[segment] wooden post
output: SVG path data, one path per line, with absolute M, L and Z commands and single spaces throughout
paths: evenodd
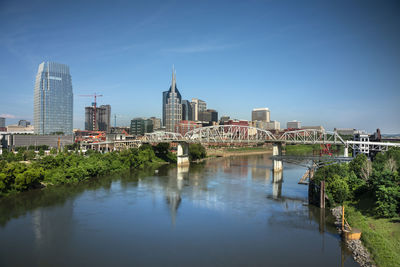
M 320 186 L 320 208 L 325 208 L 325 181 L 321 181 Z
M 344 213 L 344 208 L 345 210 L 344 205 L 342 205 L 342 232 L 344 232 L 344 218 L 345 220 Z

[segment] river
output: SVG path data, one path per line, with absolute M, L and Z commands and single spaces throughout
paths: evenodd
M 167 165 L 130 174 L 102 177 L 75 185 L 66 185 L 31 191 L 0 199 L 0 266 L 325 266 L 358 266 L 353 260 L 337 234 L 328 211 L 323 212 L 318 208 L 307 205 L 307 186 L 297 184 L 305 171 L 304 167 L 284 163 L 283 177 L 272 174 L 270 154 L 259 155 L 212 159 L 202 163 L 183 168 Z

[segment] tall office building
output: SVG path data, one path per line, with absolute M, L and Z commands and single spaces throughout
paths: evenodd
M 270 112 L 268 108 L 257 108 L 252 110 L 252 121 L 259 121 L 270 122 Z
M 207 107 L 206 102 L 202 100 L 196 98 L 192 98 L 192 103 L 191 101 L 193 116 L 193 120 L 198 121 L 196 120 L 200 120 L 199 117 L 199 112 L 201 112 L 206 111 Z
M 0 117 L 0 127 L 3 128 L 5 127 L 5 122 L 6 118 L 2 117 Z
M 86 107 L 85 108 L 85 130 L 89 130 L 90 131 L 94 130 L 110 132 L 111 122 L 111 106 L 109 105 L 102 105 L 98 107 L 96 107 L 96 125 L 94 125 L 94 106 Z
M 163 92 L 163 122 L 166 128 L 166 132 L 174 132 L 177 124 L 182 120 L 182 100 L 181 95 L 177 88 L 176 83 L 176 74 L 173 68 L 172 77 L 172 82 L 170 87 L 168 91 Z
M 71 76 L 67 65 L 51 62 L 42 62 L 39 66 L 34 89 L 34 134 L 50 134 L 60 132 L 67 134 L 72 134 L 73 126 L 73 93 Z
M 182 100 L 182 120 L 193 121 L 193 115 L 191 102 L 187 100 Z

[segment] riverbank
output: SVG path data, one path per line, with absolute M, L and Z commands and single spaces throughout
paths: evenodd
M 361 230 L 361 241 L 347 241 L 348 247 L 353 250 L 353 257 L 363 266 L 394 266 L 399 266 L 400 260 L 400 194 L 399 174 L 400 168 L 400 149 L 393 148 L 383 153 L 377 154 L 372 162 L 363 154 L 356 155 L 358 156 L 347 164 L 341 164 L 329 165 L 319 168 L 314 175 L 314 182 L 319 185 L 321 181 L 325 181 L 328 206 L 333 207 L 340 205 L 345 205 L 345 217 L 351 227 Z M 341 214 L 334 209 L 333 214 L 337 219 L 341 218 Z M 367 256 L 365 248 L 369 250 L 370 256 Z M 360 248 L 363 244 L 364 248 Z
M 370 252 L 372 258 L 378 266 L 386 267 L 387 266 L 399 266 L 400 260 L 400 218 L 377 218 L 366 215 L 362 213 L 352 206 L 350 205 L 346 205 L 346 218 L 351 226 L 361 230 L 362 231 L 362 235 L 361 239 L 364 245 Z
M 31 160 L 29 164 L 18 161 L 18 158 L 14 157 L 14 153 L 4 153 L 0 158 L 0 197 L 28 190 L 46 187 L 50 185 L 67 184 L 76 183 L 100 176 L 126 170 L 137 170 L 168 162 L 172 162 L 176 161 L 174 155 L 168 150 L 170 146 L 157 146 L 153 147 L 149 146 L 144 146 L 139 149 L 130 149 L 119 152 L 116 151 L 104 154 L 93 151 L 89 151 L 85 154 L 81 153 L 61 152 L 55 155 L 40 157 Z
M 346 240 L 345 243 L 352 253 L 352 256 L 355 261 L 360 264 L 361 267 L 372 267 L 376 266 L 373 261 L 369 252 L 363 245 L 361 240 Z M 331 213 L 335 218 L 335 222 L 334 222 L 337 230 L 340 235 L 342 234 L 342 209 L 339 205 L 338 207 L 331 209 Z

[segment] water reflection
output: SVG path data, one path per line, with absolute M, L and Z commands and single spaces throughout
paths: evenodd
M 117 263 L 121 265 L 177 265 L 200 266 L 209 265 L 232 266 L 244 265 L 271 266 L 294 266 L 298 265 L 317 266 L 336 266 L 341 263 L 342 255 L 350 255 L 341 244 L 328 212 L 307 205 L 307 186 L 297 184 L 305 169 L 297 166 L 285 166 L 284 172 L 276 173 L 271 171 L 272 163 L 267 154 L 247 157 L 221 158 L 178 168 L 172 165 L 101 178 L 73 186 L 63 186 L 28 192 L 20 195 L 0 200 L 0 265 L 36 265 L 105 266 Z M 19 251 L 28 251 L 26 257 L 17 260 L 11 256 Z M 348 257 L 344 266 L 353 266 L 354 262 Z

